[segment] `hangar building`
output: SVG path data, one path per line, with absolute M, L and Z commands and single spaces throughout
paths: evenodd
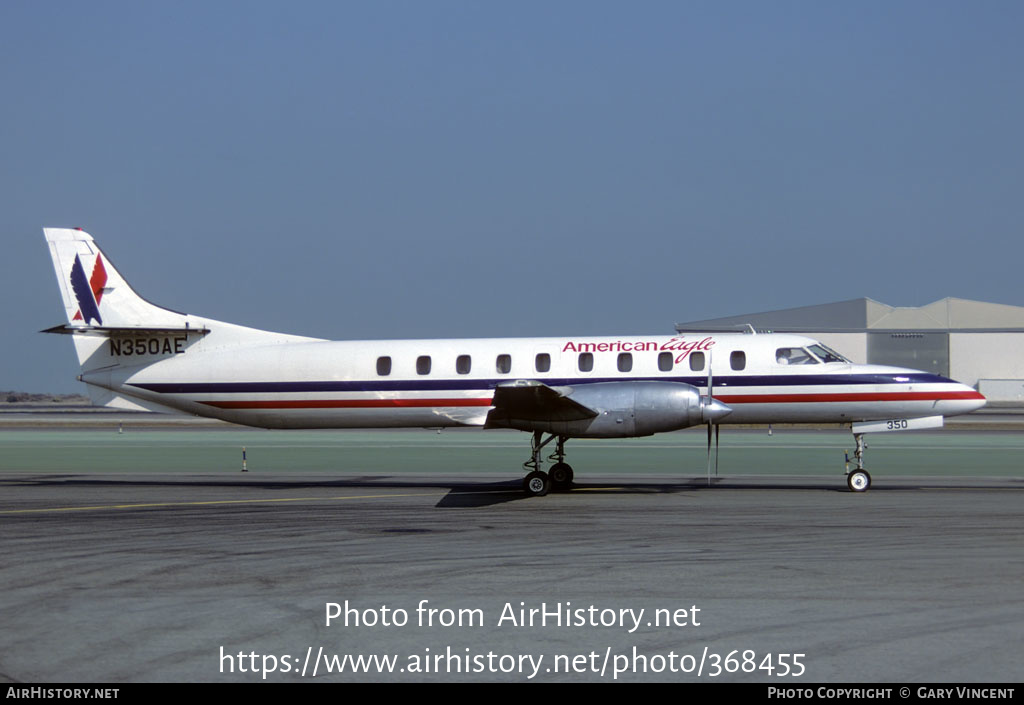
M 955 298 L 946 298 L 921 307 L 893 307 L 865 297 L 847 301 L 676 324 L 677 332 L 697 332 L 736 331 L 751 326 L 759 332 L 783 332 L 800 334 L 815 338 L 857 362 L 902 366 L 936 373 L 975 387 L 992 402 L 1024 402 L 1024 307 L 982 302 Z

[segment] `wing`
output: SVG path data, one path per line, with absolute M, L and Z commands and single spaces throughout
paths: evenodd
M 596 417 L 598 412 L 569 398 L 572 391 L 572 387 L 552 387 L 535 380 L 517 380 L 513 382 L 501 384 L 496 387 L 491 410 L 488 414 L 485 427 L 518 427 L 513 421 L 556 422 L 579 421 Z

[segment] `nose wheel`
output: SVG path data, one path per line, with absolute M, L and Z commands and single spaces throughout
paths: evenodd
M 851 492 L 864 492 L 869 489 L 871 482 L 871 478 L 868 472 L 862 469 L 857 469 L 847 475 L 847 485 Z

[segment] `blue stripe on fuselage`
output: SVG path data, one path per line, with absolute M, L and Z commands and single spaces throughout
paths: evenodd
M 593 377 L 555 378 L 510 376 L 496 379 L 468 379 L 464 378 L 430 379 L 335 381 L 252 382 L 139 383 L 129 385 L 152 392 L 166 394 L 295 393 L 336 392 L 379 392 L 465 390 L 493 389 L 500 384 L 520 379 L 533 379 L 550 386 L 567 386 L 608 382 L 653 381 L 685 383 L 698 387 L 706 386 L 707 376 L 669 377 Z M 715 376 L 713 382 L 715 389 L 743 387 L 835 386 L 845 385 L 918 384 L 952 383 L 950 379 L 930 373 L 895 374 L 773 375 Z

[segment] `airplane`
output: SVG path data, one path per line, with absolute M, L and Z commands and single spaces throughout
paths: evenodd
M 831 423 L 850 424 L 855 439 L 854 469 L 846 462 L 847 487 L 854 492 L 866 492 L 872 480 L 864 465 L 864 433 L 941 427 L 944 418 L 980 409 L 987 401 L 976 389 L 935 374 L 889 366 L 857 364 L 812 338 L 788 334 L 724 333 L 580 337 L 350 341 L 332 341 L 254 329 L 162 308 L 140 297 L 82 229 L 44 228 L 68 321 L 42 332 L 70 334 L 93 404 L 125 409 L 182 412 L 255 427 L 297 429 L 325 428 L 470 427 L 516 429 L 533 434 L 522 489 L 534 497 L 571 488 L 575 471 L 566 461 L 565 442 L 572 438 L 634 438 L 706 424 L 708 432 L 708 473 L 710 482 L 712 428 L 717 439 L 721 424 Z M 542 450 L 554 441 L 551 466 L 545 470 Z

